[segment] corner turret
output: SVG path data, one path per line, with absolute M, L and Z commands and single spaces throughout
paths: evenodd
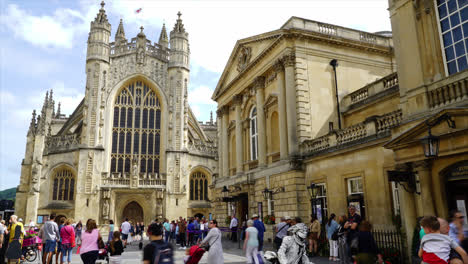
M 91 22 L 90 31 L 88 39 L 87 56 L 87 62 L 94 60 L 99 60 L 109 62 L 110 49 L 109 42 L 110 37 L 111 33 L 111 26 L 108 21 L 106 13 L 104 9 L 105 2 L 103 0 L 101 3 L 101 8 L 98 13 L 94 21 Z
M 170 46 L 171 50 L 170 53 L 170 57 L 169 68 L 174 67 L 180 67 L 189 70 L 189 58 L 190 52 L 188 38 L 188 34 L 185 30 L 184 25 L 182 22 L 181 16 L 182 14 L 178 11 L 178 18 L 173 30 L 170 33 Z

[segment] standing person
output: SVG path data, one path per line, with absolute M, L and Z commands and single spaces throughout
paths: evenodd
M 204 240 L 205 236 L 207 230 L 205 228 L 205 219 L 202 219 L 200 225 L 200 234 L 202 240 L 203 238 Z
M 5 233 L 6 229 L 5 225 L 4 224 L 4 220 L 1 220 L 0 223 L 0 264 L 4 264 L 4 259 L 5 251 L 3 245 L 6 235 Z
M 337 261 L 338 255 L 338 246 L 337 239 L 338 237 L 336 232 L 338 232 L 339 226 L 339 225 L 335 220 L 336 214 L 332 213 L 329 218 L 326 226 L 327 238 L 329 242 L 330 254 L 329 260 L 332 261 Z M 336 236 L 333 235 L 336 234 Z
M 274 240 L 275 249 L 277 250 L 280 248 L 282 241 L 285 236 L 287 236 L 287 231 L 290 226 L 291 221 L 291 217 L 287 216 L 281 218 L 281 222 L 277 224 L 276 229 L 275 227 L 276 234 Z
M 56 249 L 57 243 L 57 242 L 60 238 L 60 236 L 58 226 L 56 222 L 54 221 L 56 217 L 55 212 L 50 215 L 49 221 L 47 221 L 41 229 L 45 243 L 43 258 L 43 263 L 45 264 L 46 263 L 50 264 L 52 261 L 52 256 Z
M 174 220 L 172 220 L 171 223 L 170 228 L 171 226 L 170 241 L 172 244 L 175 238 L 176 228 L 176 224 Z
M 80 256 L 84 264 L 94 264 L 98 257 L 99 253 L 98 240 L 102 239 L 97 228 L 96 221 L 92 219 L 89 219 L 86 224 L 86 230 L 82 234 L 82 240 L 80 252 Z
M 108 243 L 112 241 L 113 237 L 114 229 L 114 224 L 113 220 L 109 220 L 109 230 L 108 239 Z
M 313 255 L 317 255 L 318 244 L 318 240 L 321 232 L 321 226 L 315 214 L 311 214 L 311 223 L 309 227 L 310 232 L 309 237 L 309 252 Z
M 180 246 L 182 247 L 179 249 L 186 249 L 186 224 L 184 220 L 180 220 L 178 224 L 179 232 Z
M 246 230 L 244 243 L 243 250 L 246 252 L 247 264 L 256 263 L 254 264 L 259 264 L 258 253 L 258 248 L 259 244 L 258 237 L 258 230 L 252 225 L 254 224 L 252 220 L 248 220 L 247 223 L 247 228 Z
M 60 263 L 63 264 L 62 257 L 62 240 L 61 235 L 59 239 L 57 242 L 56 254 L 55 259 L 56 257 L 56 262 L 57 264 L 59 259 L 60 259 Z M 65 221 L 65 217 L 57 217 L 56 220 L 58 221 L 56 221 L 58 225 L 59 235 L 61 231 L 61 230 L 64 226 Z
M 189 223 L 187 227 L 188 235 L 188 246 L 190 246 L 194 244 L 193 241 L 194 243 L 194 233 L 195 231 L 193 221 L 192 219 L 189 219 Z
M 371 232 L 372 226 L 369 221 L 362 221 L 359 227 L 358 240 L 358 252 L 356 256 L 356 264 L 375 264 L 377 259 L 379 263 L 383 263 L 382 256 L 379 252 L 377 245 Z
M 167 244 L 169 241 L 171 230 L 171 226 L 168 219 L 165 219 L 163 226 L 164 227 L 164 231 L 165 237 L 164 235 L 165 241 Z
M 263 223 L 259 220 L 259 216 L 256 214 L 254 214 L 252 218 L 253 222 L 254 222 L 254 226 L 258 231 L 258 236 L 259 244 L 258 251 L 261 252 L 263 251 L 264 233 L 266 230 L 266 229 Z
M 213 219 L 214 220 L 210 220 L 209 224 L 210 230 L 208 233 L 207 237 L 200 243 L 203 245 L 209 245 L 210 247 L 208 254 L 207 264 L 223 264 L 224 262 L 222 244 L 222 234 L 217 225 L 217 220 Z
M 130 223 L 128 222 L 128 218 L 125 218 L 125 220 L 121 225 L 122 241 L 123 239 L 124 244 L 124 248 L 126 248 L 127 244 L 128 237 L 131 227 Z
M 171 245 L 167 243 L 163 240 L 163 226 L 157 223 L 153 223 L 148 226 L 147 232 L 151 242 L 147 245 L 145 247 L 143 251 L 143 264 L 151 264 L 170 263 L 174 263 L 173 256 L 173 249 Z
M 17 263 L 20 258 L 21 258 L 22 252 L 22 245 L 24 234 L 24 228 L 23 224 L 19 221 L 16 215 L 12 215 L 10 216 L 11 226 L 9 232 L 10 233 L 9 240 L 9 244 L 6 252 L 6 256 L 8 260 L 8 263 Z
M 77 244 L 81 244 L 81 240 L 82 228 L 83 227 L 82 222 L 80 219 L 79 222 L 76 224 L 75 229 L 76 242 Z
M 358 237 L 357 239 L 358 231 L 358 227 L 362 219 L 360 215 L 356 213 L 356 208 L 353 204 L 348 207 L 349 216 L 348 214 L 348 219 L 344 226 L 344 228 L 348 230 L 347 237 L 347 242 L 349 249 L 349 257 L 351 257 L 356 254 L 358 247 Z
M 438 220 L 435 216 L 426 216 L 422 218 L 420 223 L 425 232 L 425 234 L 421 241 L 420 248 L 418 254 L 422 259 L 423 263 L 431 264 L 448 263 L 451 249 L 454 249 L 461 257 L 464 263 L 468 263 L 468 256 L 464 249 L 461 247 L 449 236 L 444 235 L 440 233 L 440 224 Z
M 348 254 L 347 233 L 347 229 L 344 228 L 344 226 L 347 222 L 347 218 L 346 215 L 340 215 L 338 223 L 339 223 L 338 232 L 338 242 L 337 240 L 338 248 L 338 254 L 340 262 L 341 263 L 346 264 L 350 263 L 349 260 Z
M 141 239 L 142 241 L 143 239 L 143 238 L 145 231 L 144 233 L 145 229 L 145 225 L 144 222 L 139 223 L 142 225 L 140 225 L 140 229 L 141 235 L 140 233 Z
M 234 242 L 237 242 L 237 234 L 238 224 L 238 220 L 233 214 L 231 217 L 230 228 L 231 232 L 231 236 L 230 240 Z
M 73 219 L 69 218 L 65 221 L 64 226 L 64 227 L 61 228 L 60 232 L 60 236 L 62 240 L 61 245 L 62 258 L 61 262 L 63 263 L 68 262 L 68 264 L 71 264 L 71 260 L 72 252 L 74 246 L 73 243 L 75 240 L 75 234 L 74 229 L 71 225 L 73 221 Z
M 456 210 L 451 212 L 451 218 L 452 222 L 448 225 L 450 226 L 449 232 L 449 236 L 456 242 L 460 245 L 463 240 L 465 239 L 463 229 L 464 221 L 464 217 L 460 211 Z
M 308 230 L 307 226 L 303 223 L 298 223 L 295 225 L 291 226 L 288 230 L 292 235 L 284 238 L 280 248 L 278 251 L 278 260 L 280 264 L 299 264 L 297 263 L 306 264 L 310 264 L 309 258 L 307 257 L 306 246 L 306 242 Z
M 120 233 L 119 231 L 115 231 L 109 245 L 110 252 L 109 250 L 110 255 L 109 262 L 111 264 L 120 264 L 121 262 L 121 255 L 124 251 L 123 244 L 120 238 Z

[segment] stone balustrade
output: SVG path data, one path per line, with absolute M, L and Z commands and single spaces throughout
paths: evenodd
M 141 188 L 165 188 L 166 184 L 166 179 L 155 173 L 148 174 L 144 173 L 140 173 L 139 176 L 135 178 L 130 175 L 130 173 L 110 173 L 112 174 L 103 173 L 102 180 L 102 184 L 104 187 L 123 188 L 127 188 L 131 186 Z
M 353 29 L 315 21 L 301 18 L 297 17 L 292 17 L 287 23 L 281 27 L 284 29 L 294 29 L 292 28 L 320 33 L 327 36 L 353 40 L 362 43 L 367 43 L 376 46 L 390 47 L 394 45 L 393 44 L 391 37 L 361 31 Z
M 370 99 L 377 95 L 388 91 L 393 88 L 398 88 L 399 83 L 398 82 L 398 77 L 396 72 L 395 72 L 363 87 L 345 96 L 342 101 L 342 105 L 345 112 L 351 108 L 355 104 L 363 101 L 369 98 Z
M 402 111 L 400 110 L 396 110 L 396 111 L 385 114 L 376 118 L 377 126 L 377 133 L 382 133 L 387 131 L 401 123 L 401 122 L 403 118 Z
M 390 129 L 399 125 L 402 120 L 402 110 L 398 110 L 379 116 L 374 116 L 370 117 L 363 122 L 357 124 L 350 127 L 345 128 L 341 130 L 333 131 L 328 134 L 311 140 L 307 140 L 301 143 L 300 147 L 300 151 L 303 156 L 310 156 L 325 152 L 330 152 L 338 149 L 342 149 L 352 145 L 364 143 L 369 141 L 388 136 L 390 135 Z
M 137 53 L 137 48 L 136 44 L 137 38 L 132 38 L 130 42 L 123 44 L 118 44 L 114 42 L 110 43 L 110 57 L 116 57 L 133 53 Z M 156 43 L 152 44 L 150 40 L 147 40 L 146 47 L 146 55 L 159 59 L 163 61 L 169 61 L 169 50 Z
M 70 134 L 68 135 L 62 135 L 48 136 L 46 139 L 46 153 L 53 153 L 66 151 L 78 148 L 80 143 L 80 136 L 77 134 Z
M 428 104 L 431 109 L 435 109 L 454 103 L 467 99 L 468 95 L 468 72 L 464 71 L 444 79 L 440 80 L 429 85 L 427 91 Z

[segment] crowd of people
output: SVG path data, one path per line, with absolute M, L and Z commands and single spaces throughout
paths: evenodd
M 146 229 L 143 222 L 134 222 L 124 219 L 119 229 L 111 219 L 108 223 L 109 231 L 106 244 L 103 240 L 94 219 L 88 219 L 84 225 L 81 221 L 75 222 L 72 218 L 57 217 L 53 212 L 40 229 L 31 220 L 25 229 L 21 219 L 14 215 L 11 217 L 7 227 L 4 221 L 0 224 L 0 264 L 7 258 L 10 263 L 17 263 L 25 256 L 24 247 L 29 239 L 34 238 L 36 242 L 42 245 L 42 263 L 70 263 L 74 248 L 84 264 L 95 263 L 100 256 L 103 249 L 111 264 L 122 263 L 121 256 L 128 244 L 136 241 L 143 252 L 143 264 L 166 263 L 174 263 L 174 249 L 179 244 L 179 250 L 185 250 L 184 264 L 197 264 L 205 252 L 207 255 L 207 264 L 224 264 L 222 242 L 223 232 L 230 233 L 229 238 L 233 243 L 239 239 L 243 240 L 243 249 L 248 263 L 264 263 L 264 258 L 272 252 L 264 252 L 264 240 L 265 226 L 256 213 L 249 219 L 244 219 L 241 224 L 235 216 L 231 217 L 229 228 L 219 228 L 216 219 L 208 220 L 202 217 L 180 218 L 172 221 L 155 219 Z M 347 215 L 339 215 L 331 214 L 324 226 L 330 249 L 329 260 L 344 263 L 383 263 L 383 259 L 372 233 L 372 226 L 370 222 L 362 219 L 354 206 L 349 206 Z M 420 221 L 421 226 L 419 256 L 423 263 L 434 264 L 444 263 L 457 264 L 468 263 L 468 256 L 465 250 L 468 242 L 463 229 L 464 217 L 460 211 L 453 211 L 450 223 L 443 219 L 432 216 L 423 217 Z M 318 242 L 323 226 L 315 215 L 311 215 L 310 224 L 305 224 L 300 217 L 282 217 L 281 222 L 276 225 L 273 244 L 276 251 L 276 258 L 280 264 L 310 263 L 309 256 L 317 255 Z M 149 241 L 143 249 L 143 240 L 147 237 Z M 242 234 L 238 238 L 238 231 Z

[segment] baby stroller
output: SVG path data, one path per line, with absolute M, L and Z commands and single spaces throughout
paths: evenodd
M 99 253 L 98 258 L 96 262 L 97 263 L 109 263 L 109 255 L 108 250 L 108 246 L 107 244 L 104 248 L 100 249 L 99 248 Z
M 198 264 L 201 259 L 206 251 L 201 247 L 199 245 L 195 245 L 190 248 L 190 256 L 186 264 Z

